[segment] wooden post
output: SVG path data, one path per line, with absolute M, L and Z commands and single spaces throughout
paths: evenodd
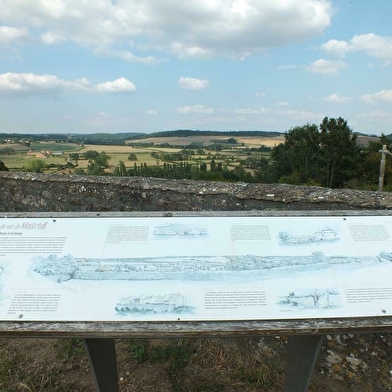
M 391 154 L 391 152 L 387 150 L 387 146 L 385 145 L 382 146 L 384 147 L 380 150 L 379 151 L 381 154 L 380 170 L 379 181 L 379 186 L 378 191 L 382 192 L 383 190 L 384 178 L 385 174 L 386 154 Z

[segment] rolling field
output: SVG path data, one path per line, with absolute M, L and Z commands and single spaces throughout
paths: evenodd
M 222 140 L 222 142 L 226 141 L 231 136 L 223 135 L 221 136 L 200 136 L 178 137 L 159 137 L 140 139 L 136 141 L 130 141 L 128 142 L 146 143 L 150 143 L 159 144 L 168 143 L 172 145 L 188 145 L 192 143 L 199 144 L 205 147 L 213 144 L 213 140 Z M 268 147 L 272 147 L 276 145 L 284 142 L 284 135 L 280 135 L 275 137 L 254 137 L 250 136 L 240 137 L 233 137 L 237 140 L 238 144 L 244 143 L 246 147 L 260 147 L 262 144 Z
M 32 143 L 28 146 L 21 144 L 10 144 L 0 145 L 0 150 L 4 148 L 10 148 L 14 149 L 16 153 L 12 155 L 8 155 L 0 154 L 0 158 L 10 170 L 22 170 L 25 164 L 36 159 L 43 159 L 46 164 L 64 164 L 69 153 L 76 152 L 82 147 L 75 143 L 39 142 L 41 143 Z M 30 150 L 34 153 L 39 153 L 45 149 L 54 153 L 59 152 L 64 154 L 57 156 L 51 156 L 47 158 L 43 158 L 37 157 L 33 154 L 27 154 Z
M 257 148 L 262 146 L 263 145 L 271 148 L 279 144 L 284 143 L 284 135 L 280 135 L 280 136 L 266 138 L 259 137 L 261 138 L 251 137 L 236 137 L 238 143 L 244 143 L 246 147 L 253 147 Z
M 18 152 L 26 152 L 31 148 L 27 146 L 22 144 L 16 143 L 14 144 L 0 144 L 0 150 L 4 148 L 11 148 Z
M 131 152 L 135 152 L 133 148 L 130 146 L 105 145 L 96 145 L 86 144 L 85 146 L 78 151 L 81 155 L 82 154 L 90 150 L 93 150 L 99 152 L 105 151 L 104 152 L 109 155 L 115 153 L 128 153 L 128 156 Z
M 16 153 L 12 155 L 0 155 L 0 159 L 11 170 L 20 171 L 30 161 L 38 159 L 48 164 L 63 166 L 69 161 L 77 163 L 77 167 L 86 170 L 89 164 L 88 160 L 82 158 L 82 154 L 91 150 L 105 153 L 110 156 L 109 167 L 105 171 L 110 173 L 123 161 L 127 169 L 133 168 L 135 163 L 138 165 L 143 164 L 150 166 L 163 165 L 164 161 L 151 156 L 151 152 L 164 153 L 175 153 L 180 151 L 184 145 L 188 145 L 192 143 L 200 144 L 201 148 L 205 150 L 205 154 L 193 155 L 188 162 L 192 164 L 203 162 L 209 164 L 212 158 L 217 163 L 221 162 L 228 165 L 231 170 L 241 161 L 250 156 L 244 149 L 265 146 L 272 147 L 284 141 L 284 136 L 272 137 L 236 137 L 237 144 L 223 145 L 222 151 L 217 152 L 209 149 L 213 142 L 218 140 L 227 141 L 228 135 L 220 136 L 163 137 L 142 139 L 132 142 L 141 143 L 148 143 L 152 142 L 156 145 L 167 143 L 174 147 L 134 147 L 127 145 L 97 145 L 87 144 L 83 146 L 75 143 L 62 143 L 50 142 L 31 143 L 30 147 L 20 144 L 14 144 L 0 145 L 0 149 L 7 147 L 13 148 Z M 60 155 L 43 157 L 38 154 L 45 150 L 55 153 L 63 153 Z M 70 159 L 69 154 L 78 152 L 81 158 L 76 161 Z M 252 152 L 252 155 L 268 157 L 270 153 Z M 130 153 L 136 154 L 137 161 L 127 160 Z M 51 168 L 48 172 L 52 173 L 58 171 L 58 168 Z M 68 172 L 73 169 L 63 169 Z M 167 162 L 173 164 L 180 162 Z
M 48 150 L 54 152 L 78 152 L 81 148 L 81 146 L 75 143 L 60 143 L 52 142 L 47 142 L 31 143 L 29 148 L 27 149 L 31 149 L 38 152 L 44 150 Z

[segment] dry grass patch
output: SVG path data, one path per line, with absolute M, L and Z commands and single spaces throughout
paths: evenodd
M 128 153 L 135 152 L 133 148 L 130 146 L 105 145 L 95 145 L 87 144 L 79 151 L 77 151 L 81 154 L 91 150 L 96 151 L 99 153 L 103 151 L 108 155 L 116 153 Z
M 129 140 L 128 143 L 149 143 L 160 144 L 167 143 L 171 145 L 177 145 L 181 146 L 188 145 L 192 143 L 198 143 L 206 145 L 213 144 L 212 139 L 216 140 L 218 139 L 223 140 L 227 140 L 229 136 L 201 136 L 203 135 L 198 136 L 194 136 L 170 137 L 153 137 L 135 140 Z
M 257 148 L 262 146 L 263 145 L 271 148 L 279 144 L 284 143 L 284 135 L 278 135 L 280 136 L 268 137 L 236 137 L 238 143 L 243 143 L 248 147 L 253 147 Z

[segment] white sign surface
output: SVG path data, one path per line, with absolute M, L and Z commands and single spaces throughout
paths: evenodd
M 164 218 L 33 218 L 0 218 L 0 320 L 55 320 L 59 321 L 80 320 L 134 321 L 149 320 L 244 320 L 318 318 L 392 315 L 392 217 L 185 217 L 168 217 Z

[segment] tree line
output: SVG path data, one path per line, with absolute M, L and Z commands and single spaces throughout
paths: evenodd
M 369 142 L 367 146 L 360 147 L 357 142 L 357 136 L 343 118 L 331 118 L 325 117 L 319 126 L 315 124 L 308 124 L 298 127 L 294 127 L 285 134 L 285 142 L 273 148 L 271 158 L 272 162 L 267 173 L 263 174 L 260 179 L 264 182 L 276 182 L 296 184 L 318 185 L 331 188 L 339 188 L 343 187 L 371 189 L 378 183 L 380 159 L 379 151 L 384 144 L 390 147 L 391 142 L 385 135 L 381 135 L 378 142 Z M 388 184 L 391 180 L 391 170 L 389 166 L 386 171 L 385 183 Z

